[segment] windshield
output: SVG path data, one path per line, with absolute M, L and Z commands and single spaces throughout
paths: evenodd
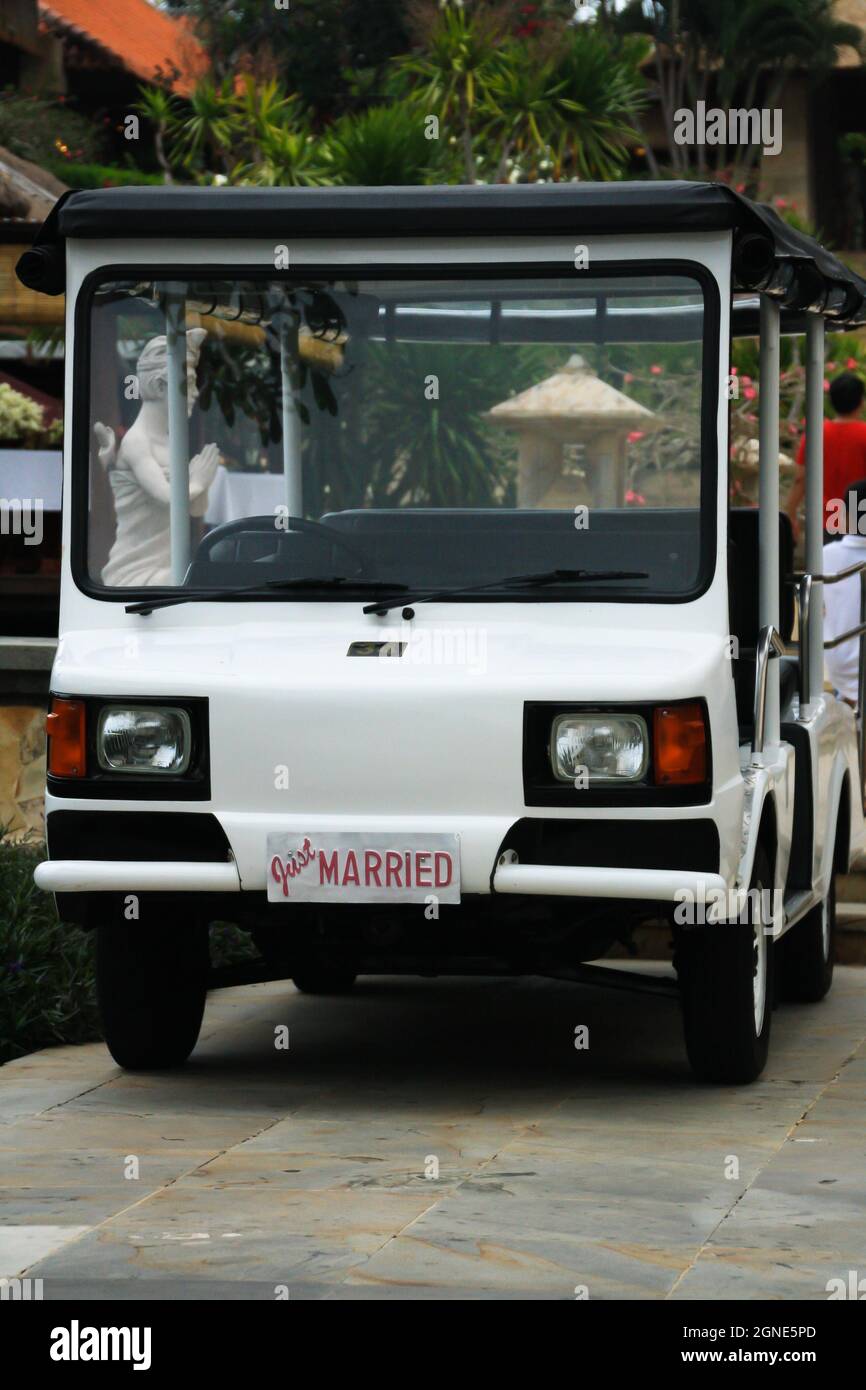
M 102 592 L 249 590 L 258 586 L 278 601 L 338 600 L 394 585 L 414 591 L 484 587 L 483 599 L 496 598 L 500 579 L 512 601 L 523 593 L 514 576 L 558 573 L 562 581 L 525 590 L 525 597 L 570 600 L 686 597 L 696 592 L 712 561 L 704 536 L 714 493 L 715 408 L 704 384 L 705 292 L 695 274 L 649 273 L 410 279 L 105 280 L 90 294 L 89 339 L 77 346 L 89 381 L 89 419 L 78 435 L 77 480 L 87 454 L 85 584 Z

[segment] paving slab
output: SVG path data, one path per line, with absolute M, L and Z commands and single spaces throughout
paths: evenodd
M 537 980 L 370 980 L 341 1000 L 300 996 L 287 982 L 230 989 L 211 995 L 199 1045 L 185 1070 L 164 1074 L 124 1074 L 100 1045 L 48 1050 L 0 1068 L 0 1275 L 42 1278 L 44 1298 L 199 1299 L 574 1299 L 585 1290 L 591 1299 L 825 1299 L 829 1279 L 866 1266 L 866 970 L 845 967 L 822 1005 L 778 1008 L 768 1070 L 753 1087 L 704 1087 L 692 1080 L 685 1061 L 676 1001 Z M 274 1047 L 278 1025 L 289 1027 L 289 1050 Z M 589 1028 L 589 1049 L 575 1049 L 575 1028 Z

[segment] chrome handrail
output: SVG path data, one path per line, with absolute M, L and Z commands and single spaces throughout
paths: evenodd
M 830 585 L 841 581 L 854 575 L 866 571 L 866 560 L 830 575 L 816 574 L 811 574 L 812 583 L 819 582 Z M 804 577 L 804 573 L 797 573 L 791 577 L 795 583 Z
M 844 642 L 854 637 L 864 633 L 866 630 L 866 622 L 861 622 L 860 624 L 831 640 L 825 641 L 823 645 L 825 650 L 830 650 L 835 648 Z
M 755 688 L 754 703 L 754 730 L 752 748 L 753 755 L 763 753 L 766 709 L 766 692 L 769 661 L 773 656 L 780 656 L 784 654 L 785 648 L 777 629 L 772 625 L 767 625 L 759 632 L 756 654 Z

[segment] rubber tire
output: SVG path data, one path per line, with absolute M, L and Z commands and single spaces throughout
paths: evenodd
M 774 956 L 773 941 L 767 937 L 765 999 L 761 1034 L 756 1034 L 754 1014 L 753 985 L 755 942 L 753 925 L 748 922 L 699 926 L 685 931 L 678 946 L 677 960 L 686 1050 L 694 1074 L 702 1081 L 724 1084 L 750 1084 L 764 1069 L 768 1054 L 774 994 L 773 962 Z M 766 851 L 757 849 L 751 888 L 760 889 L 773 885 Z
M 327 996 L 336 996 L 348 994 L 354 986 L 357 976 L 350 968 L 342 969 L 312 963 L 300 969 L 292 977 L 292 982 L 299 991 L 307 994 Z
M 790 1002 L 816 1003 L 823 999 L 830 989 L 833 977 L 836 929 L 836 889 L 834 872 L 831 879 L 827 897 L 786 933 L 779 944 L 779 989 L 781 999 Z M 825 955 L 823 935 L 823 915 L 826 908 L 830 918 L 829 953 Z
M 206 996 L 209 962 L 207 926 L 181 921 L 149 927 L 139 922 L 98 927 L 97 932 L 96 973 L 97 999 L 105 1041 L 114 1060 L 126 1070 L 158 1070 L 179 1067 L 186 1061 L 198 1041 Z

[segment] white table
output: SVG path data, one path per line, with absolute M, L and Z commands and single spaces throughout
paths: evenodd
M 45 512 L 59 512 L 61 508 L 62 476 L 62 451 L 3 448 L 0 452 L 0 498 L 10 502 L 14 500 L 41 502 Z
M 285 484 L 282 475 L 262 472 L 242 472 L 232 471 L 220 466 L 210 490 L 208 504 L 204 520 L 209 527 L 252 516 L 277 515 L 276 508 L 285 504 L 286 494 Z

